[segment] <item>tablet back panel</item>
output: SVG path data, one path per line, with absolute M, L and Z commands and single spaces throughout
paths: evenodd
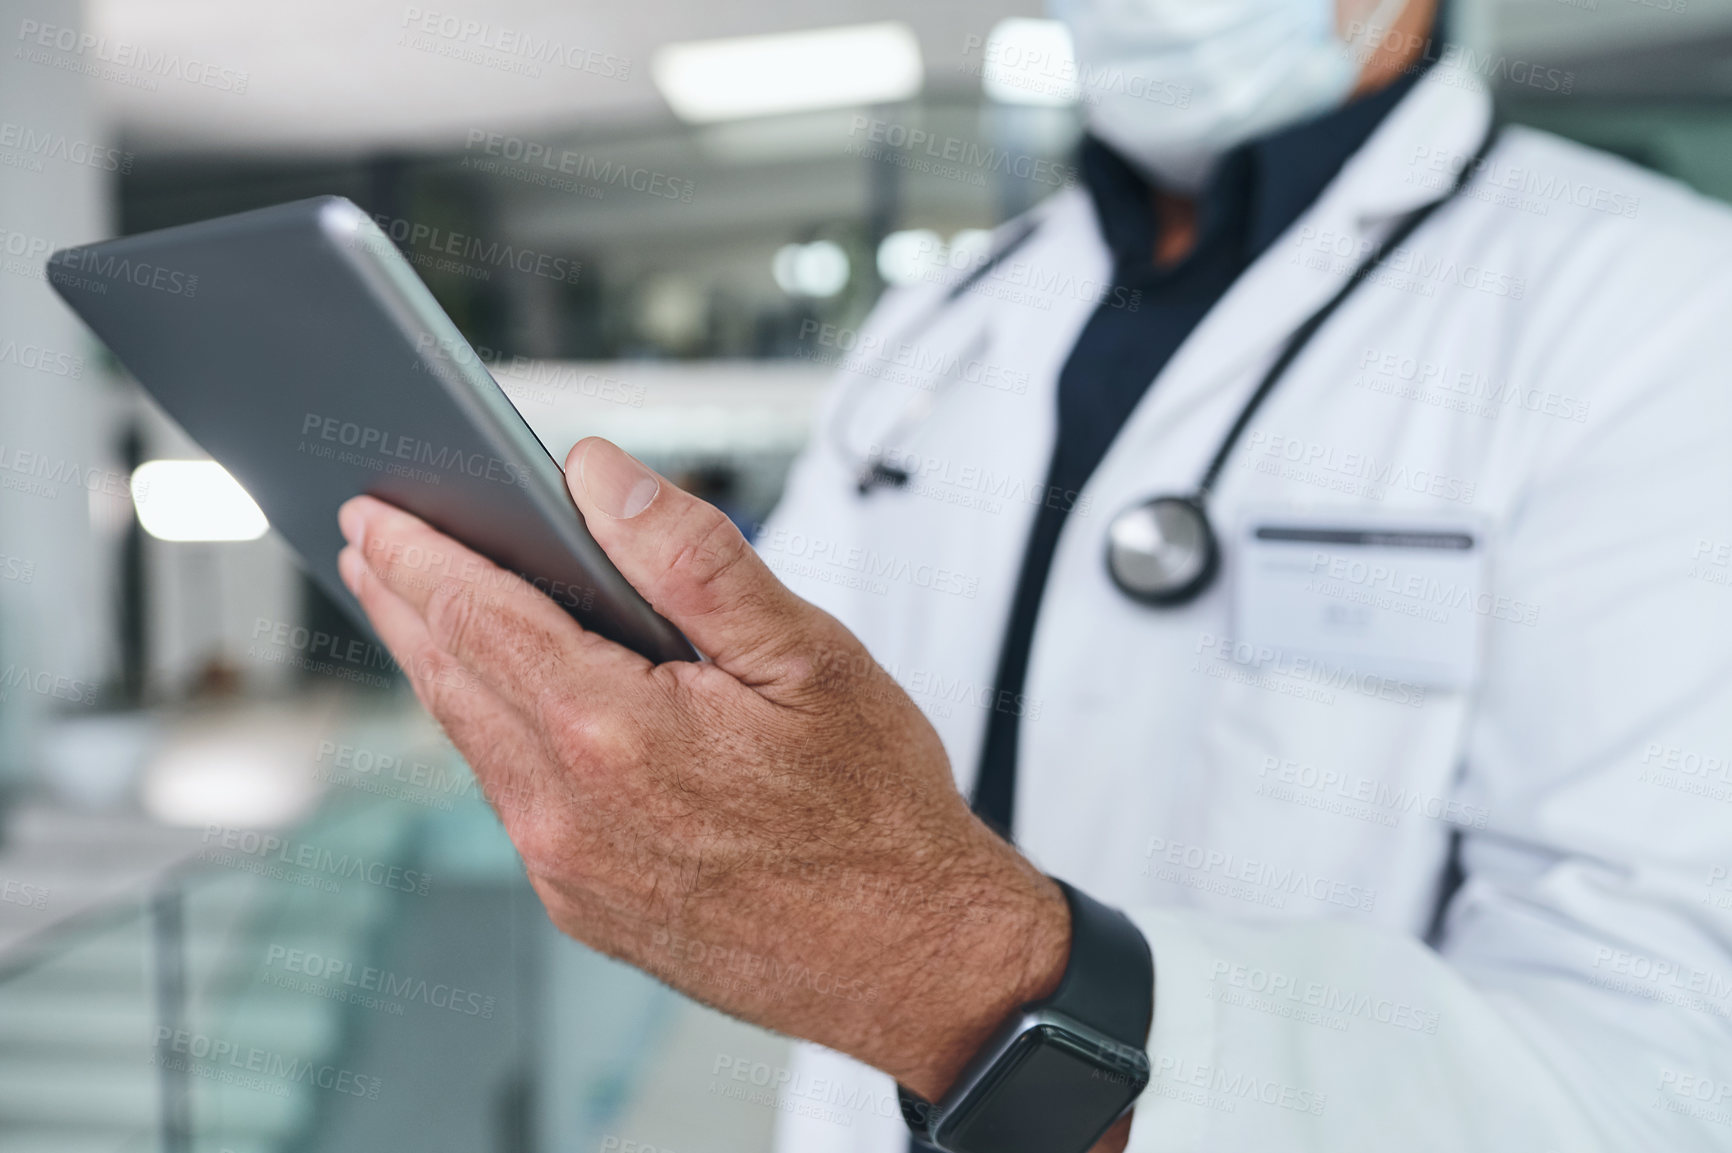
M 344 198 L 324 197 L 57 252 L 48 265 L 49 281 L 174 420 L 242 484 L 326 592 L 365 622 L 337 573 L 338 506 L 364 492 L 399 506 L 532 582 L 586 627 L 658 661 L 696 658 L 690 644 L 634 591 L 590 537 L 564 485 L 563 474 L 405 260 L 367 215 Z

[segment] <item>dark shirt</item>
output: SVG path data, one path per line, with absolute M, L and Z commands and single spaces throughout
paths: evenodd
M 1114 286 L 1131 291 L 1108 292 L 1082 332 L 1059 376 L 1057 438 L 1047 477 L 1048 492 L 1080 492 L 1142 396 L 1183 341 L 1244 270 L 1304 212 L 1418 79 L 1415 72 L 1386 88 L 1325 115 L 1246 144 L 1225 156 L 1199 199 L 1196 247 L 1174 266 L 1155 266 L 1156 220 L 1152 189 L 1140 174 L 1092 137 L 1083 143 L 1080 167 L 1114 263 Z M 1004 633 L 993 700 L 1015 700 L 1023 693 L 1037 615 L 1067 509 L 1043 502 L 1033 527 Z M 1019 717 L 1011 710 L 994 710 L 990 717 L 975 789 L 974 809 L 1003 833 L 1012 828 Z

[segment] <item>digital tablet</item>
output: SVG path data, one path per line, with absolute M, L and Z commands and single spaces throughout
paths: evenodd
M 240 482 L 325 591 L 364 625 L 365 617 L 337 573 L 339 505 L 366 493 L 398 506 L 534 584 L 584 626 L 656 661 L 698 659 L 690 643 L 631 587 L 590 536 L 565 486 L 563 473 L 393 243 L 361 209 L 344 198 L 322 197 L 56 252 L 48 259 L 48 280 L 173 420 Z

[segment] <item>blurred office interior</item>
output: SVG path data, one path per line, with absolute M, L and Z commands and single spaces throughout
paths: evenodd
M 828 373 L 854 350 L 854 330 L 886 286 L 931 279 L 976 257 L 989 230 L 1069 182 L 1081 115 L 1050 54 L 1060 49 L 1034 0 L 603 4 L 500 0 L 453 10 L 371 0 L 0 0 L 0 813 L 0 1147 L 9 1153 L 620 1150 L 763 1151 L 779 1109 L 793 1108 L 781 1040 L 724 1019 L 554 934 L 460 759 L 421 714 L 393 668 L 302 578 L 292 556 L 49 292 L 41 268 L 49 249 L 326 193 L 350 197 L 399 243 L 554 456 L 588 433 L 607 435 L 751 526 L 771 508 Z M 1732 0 L 1459 0 L 1454 19 L 1510 117 L 1598 145 L 1732 199 Z M 833 63 L 818 71 L 718 64 L 702 48 L 737 36 L 736 51 L 813 53 Z M 540 62 L 522 45 L 551 42 L 566 50 Z

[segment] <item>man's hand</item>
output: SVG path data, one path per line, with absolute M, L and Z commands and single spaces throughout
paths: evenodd
M 890 1074 L 931 1100 L 943 1094 L 967 1059 L 1018 1006 L 1054 990 L 1068 956 L 1069 915 L 1060 890 L 972 815 L 954 785 L 942 745 L 922 713 L 841 624 L 785 589 L 720 511 L 684 493 L 605 440 L 586 439 L 567 456 L 567 482 L 592 534 L 630 583 L 710 660 L 656 665 L 580 627 L 547 597 L 409 515 L 368 497 L 343 506 L 341 572 L 426 705 L 469 761 L 524 860 L 530 881 L 559 929 L 733 1015 L 846 1052 Z

